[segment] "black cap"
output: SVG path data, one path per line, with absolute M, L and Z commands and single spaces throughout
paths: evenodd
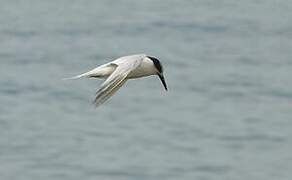
M 163 73 L 163 68 L 160 62 L 157 58 L 149 56 L 146 56 L 153 61 L 154 65 L 158 71 L 159 73 Z

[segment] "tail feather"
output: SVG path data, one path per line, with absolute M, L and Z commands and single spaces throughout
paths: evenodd
M 78 76 L 68 77 L 69 78 L 64 78 L 61 80 L 72 80 L 76 79 L 81 78 L 79 74 Z
M 109 64 L 111 65 L 103 65 L 93 69 L 89 71 L 82 74 L 67 78 L 62 79 L 65 80 L 69 80 L 78 79 L 84 77 L 102 77 L 106 76 L 109 71 L 113 71 L 116 67 L 116 65 L 115 65 Z
M 87 73 L 85 73 L 71 77 L 65 78 L 62 79 L 65 80 L 71 80 L 78 79 L 83 77 L 87 77 L 91 76 Z

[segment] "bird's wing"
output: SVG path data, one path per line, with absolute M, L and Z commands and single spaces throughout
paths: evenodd
M 132 60 L 127 62 L 116 64 L 118 65 L 114 72 L 103 82 L 99 90 L 97 91 L 95 100 L 94 101 L 96 107 L 100 105 L 106 101 L 109 98 L 126 82 L 128 74 L 133 70 L 139 66 L 141 62 L 141 59 L 136 59 L 138 60 Z

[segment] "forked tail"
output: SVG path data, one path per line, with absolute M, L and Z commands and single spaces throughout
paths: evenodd
M 78 79 L 84 77 L 88 77 L 91 75 L 87 72 L 85 73 L 71 77 L 65 78 L 62 79 L 64 80 L 71 80 Z
M 69 80 L 78 79 L 84 77 L 105 77 L 109 75 L 109 74 L 113 72 L 116 67 L 116 65 L 115 65 L 109 64 L 111 65 L 103 65 L 93 69 L 89 71 L 82 74 L 67 78 L 64 78 L 64 80 Z

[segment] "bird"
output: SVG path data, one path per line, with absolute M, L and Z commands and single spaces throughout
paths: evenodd
M 136 54 L 132 55 L 129 55 L 118 58 L 112 61 L 105 64 L 99 66 L 85 73 L 68 78 L 65 78 L 65 80 L 72 79 L 78 79 L 83 77 L 92 78 L 97 78 L 106 79 L 101 85 L 99 89 L 97 90 L 95 100 L 94 98 L 94 103 L 96 107 L 102 104 L 106 101 L 122 86 L 123 86 L 128 79 L 135 79 L 139 78 L 153 75 L 157 75 L 162 83 L 163 87 L 167 92 L 168 88 L 164 76 L 163 71 L 163 67 L 160 61 L 155 57 L 144 54 Z

